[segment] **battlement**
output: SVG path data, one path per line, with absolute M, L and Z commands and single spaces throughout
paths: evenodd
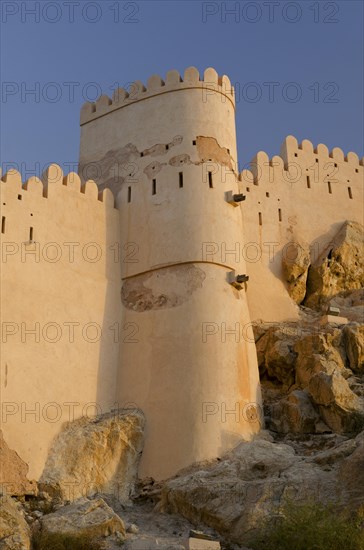
M 280 153 L 286 164 L 292 157 L 298 158 L 305 153 L 310 155 L 314 155 L 324 160 L 328 160 L 332 159 L 341 162 L 346 162 L 351 165 L 356 167 L 364 165 L 364 158 L 359 159 L 358 155 L 353 152 L 348 152 L 346 156 L 340 147 L 334 147 L 330 152 L 327 146 L 323 144 L 319 144 L 315 147 L 309 139 L 304 139 L 300 144 L 294 136 L 287 136 L 282 145 Z
M 6 185 L 11 195 L 19 195 L 24 191 L 30 194 L 34 197 L 45 198 L 51 197 L 60 192 L 69 191 L 72 193 L 77 192 L 87 200 L 93 201 L 95 204 L 99 203 L 105 207 L 115 209 L 115 201 L 113 193 L 110 189 L 105 189 L 100 192 L 96 184 L 93 180 L 88 180 L 82 186 L 80 177 L 74 172 L 64 175 L 62 168 L 56 164 L 51 164 L 43 174 L 41 179 L 33 175 L 23 183 L 21 175 L 17 170 L 11 169 L 2 176 L 0 180 L 2 185 Z
M 309 140 L 305 139 L 300 143 L 294 136 L 287 136 L 281 146 L 280 156 L 275 154 L 271 159 L 265 151 L 259 151 L 250 163 L 250 169 L 245 169 L 240 172 L 239 177 L 239 181 L 246 185 L 252 184 L 257 185 L 262 181 L 273 183 L 282 181 L 291 182 L 298 179 L 303 175 L 303 171 L 299 174 L 295 174 L 297 165 L 306 171 L 314 168 L 314 163 L 317 163 L 322 171 L 337 168 L 340 163 L 345 172 L 345 176 L 356 180 L 357 174 L 363 171 L 364 162 L 364 158 L 359 159 L 358 155 L 353 152 L 348 152 L 346 156 L 339 147 L 334 147 L 330 152 L 327 146 L 323 144 L 319 144 L 315 147 Z M 332 171 L 332 176 L 338 176 L 339 169 L 335 174 Z M 292 177 L 288 174 L 292 171 Z M 330 177 L 328 173 L 325 177 Z M 349 182 L 349 178 L 345 181 Z
M 228 99 L 235 108 L 234 89 L 229 79 L 226 75 L 221 76 L 212 68 L 206 68 L 202 79 L 196 67 L 190 67 L 185 70 L 183 79 L 177 70 L 168 71 L 164 80 L 158 75 L 152 75 L 148 80 L 146 86 L 141 82 L 137 81 L 131 84 L 129 91 L 122 88 L 116 89 L 111 99 L 106 95 L 101 95 L 95 103 L 87 102 L 82 106 L 80 116 L 80 124 L 83 125 L 102 116 L 104 116 L 116 110 L 146 99 L 159 95 L 171 92 L 188 89 L 197 89 L 201 90 L 201 98 L 206 101 L 211 92 L 220 94 Z

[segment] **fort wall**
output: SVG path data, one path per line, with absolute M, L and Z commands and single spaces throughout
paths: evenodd
M 30 465 L 29 476 L 37 479 L 41 474 L 51 441 L 65 422 L 82 415 L 93 416 L 97 408 L 104 412 L 114 406 L 119 346 L 116 326 L 120 327 L 120 297 L 119 293 L 120 261 L 115 256 L 118 237 L 119 213 L 114 207 L 114 198 L 109 190 L 100 193 L 94 181 L 88 181 L 83 187 L 77 174 L 72 173 L 64 177 L 61 168 L 52 164 L 42 181 L 33 177 L 23 184 L 19 173 L 10 170 L 1 180 L 1 326 L 2 330 L 0 379 L 2 408 L 1 428 L 8 443 Z
M 306 139 L 300 145 L 294 137 L 288 136 L 282 145 L 281 154 L 270 159 L 266 153 L 260 151 L 252 162 L 251 171 L 244 170 L 239 176 L 241 191 L 246 194 L 246 201 L 242 204 L 244 256 L 247 262 L 247 270 L 250 276 L 247 294 L 252 320 L 278 321 L 298 317 L 299 311 L 287 293 L 282 270 L 282 254 L 290 255 L 290 245 L 292 241 L 309 244 L 313 261 L 328 247 L 331 240 L 342 224 L 347 220 L 363 223 L 363 162 L 356 154 L 351 152 L 346 155 L 338 148 L 334 148 L 330 153 L 325 145 L 320 144 L 316 148 Z

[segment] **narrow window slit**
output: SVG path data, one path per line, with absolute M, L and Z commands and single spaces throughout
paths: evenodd
M 153 179 L 152 182 L 152 194 L 155 195 L 156 193 L 156 179 Z
M 280 223 L 282 220 L 282 213 L 280 207 L 278 210 L 278 216 Z
M 328 182 L 328 190 L 329 194 L 332 194 L 332 189 L 331 182 Z
M 310 180 L 310 176 L 306 176 L 307 188 L 311 188 Z
M 354 198 L 353 197 L 351 187 L 348 187 L 348 194 L 350 199 Z
M 259 222 L 260 227 L 262 224 L 262 214 L 260 211 L 258 214 Z
M 33 227 L 30 227 L 29 236 L 29 241 L 33 241 L 34 231 L 33 232 Z
M 2 218 L 1 229 L 1 233 L 4 234 L 5 232 L 5 225 L 6 219 L 4 215 Z
M 210 171 L 209 170 L 208 175 L 209 188 L 213 188 L 212 172 Z
M 129 185 L 128 190 L 128 203 L 132 202 L 131 201 L 131 188 Z
M 183 172 L 179 172 L 179 188 L 183 188 Z

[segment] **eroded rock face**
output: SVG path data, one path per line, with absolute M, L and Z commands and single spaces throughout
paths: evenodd
M 318 372 L 310 379 L 308 387 L 310 393 L 314 400 L 320 407 L 320 411 L 323 418 L 328 425 L 334 431 L 338 433 L 355 431 L 359 426 L 364 424 L 364 400 L 360 398 L 351 390 L 347 381 L 337 371 L 330 374 L 323 372 Z
M 258 360 L 260 368 L 266 425 L 273 431 L 278 433 L 315 434 L 331 432 L 340 433 L 356 433 L 364 423 L 364 384 L 360 377 L 362 372 L 362 338 L 363 326 L 356 323 L 351 323 L 341 328 L 320 325 L 317 321 L 310 323 L 283 324 L 264 328 L 263 324 L 256 329 Z
M 27 479 L 28 470 L 28 466 L 19 456 L 15 451 L 10 449 L 3 437 L 2 431 L 0 429 L 0 486 L 5 494 L 16 495 L 35 494 L 37 490 L 36 483 Z
M 345 347 L 346 351 L 349 361 L 351 370 L 355 373 L 361 374 L 364 373 L 364 325 L 352 325 L 344 328 L 343 330 Z
M 294 390 L 286 397 L 273 404 L 271 408 L 271 429 L 280 433 L 318 433 L 330 431 L 328 427 L 323 423 L 311 400 L 308 392 L 301 390 Z
M 362 432 L 354 439 L 355 446 L 353 452 L 348 454 L 339 464 L 337 477 L 341 482 L 341 490 L 344 496 L 344 500 L 351 503 L 350 504 L 353 509 L 363 506 L 364 496 L 363 492 L 364 484 L 364 432 Z
M 345 365 L 340 351 L 341 329 L 333 329 L 330 331 L 314 332 L 306 335 L 297 341 L 294 348 L 297 354 L 296 369 L 296 383 L 303 387 L 307 387 L 311 378 L 315 373 L 324 372 L 330 374 L 338 369 L 341 373 L 345 373 Z
M 261 374 L 267 373 L 268 376 L 275 378 L 283 384 L 289 386 L 293 384 L 295 379 L 295 373 L 294 368 L 296 356 L 297 355 L 293 348 L 293 344 L 297 337 L 296 331 L 287 327 L 274 326 L 268 329 L 258 340 L 256 345 L 259 369 Z
M 110 508 L 102 498 L 90 500 L 86 498 L 82 498 L 70 505 L 64 506 L 55 512 L 44 516 L 41 520 L 42 527 L 46 532 L 53 533 L 61 533 L 75 535 L 88 535 L 92 537 L 106 537 L 118 532 L 125 537 L 125 527 L 123 522 L 119 516 Z
M 343 292 L 362 288 L 364 285 L 364 227 L 359 223 L 347 221 L 342 227 L 333 240 L 331 244 L 317 260 L 310 267 L 307 280 L 307 291 L 304 303 L 307 307 L 315 308 L 319 308 L 326 304 L 330 299 Z
M 66 427 L 56 438 L 50 450 L 44 471 L 39 482 L 40 489 L 63 500 L 72 500 L 99 492 L 112 495 L 120 501 L 127 501 L 133 489 L 137 474 L 137 468 L 143 445 L 144 415 L 139 411 L 128 411 L 130 412 L 104 414 L 94 419 L 82 418 L 70 423 Z
M 310 265 L 310 250 L 307 243 L 292 242 L 290 245 L 285 247 L 285 252 L 282 257 L 282 268 L 284 277 L 287 283 L 287 289 L 291 297 L 297 304 L 301 304 L 305 297 L 306 293 L 306 284 L 308 273 L 308 269 Z
M 23 513 L 19 504 L 10 497 L 4 496 L 0 496 L 0 550 L 30 550 L 30 530 L 25 520 Z
M 292 447 L 261 439 L 257 439 L 251 442 L 245 442 L 219 462 L 214 464 L 197 466 L 190 472 L 167 481 L 162 491 L 160 508 L 164 511 L 180 514 L 194 522 L 200 521 L 215 529 L 228 540 L 240 544 L 248 544 L 251 536 L 258 531 L 265 519 L 273 519 L 285 497 L 295 498 L 295 502 L 305 502 L 311 498 L 324 502 L 335 501 L 341 494 L 341 489 L 337 484 L 336 471 L 325 468 L 314 462 L 313 458 L 305 458 L 296 455 Z M 350 498 L 347 493 L 344 498 Z

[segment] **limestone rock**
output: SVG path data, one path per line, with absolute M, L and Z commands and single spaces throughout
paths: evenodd
M 352 509 L 355 509 L 363 505 L 364 497 L 363 493 L 364 483 L 364 430 L 354 439 L 355 448 L 353 452 L 348 454 L 339 465 L 338 473 L 338 477 L 341 481 L 342 500 L 345 500 Z
M 79 535 L 88 535 L 94 537 L 106 537 L 119 531 L 125 538 L 125 529 L 124 524 L 120 517 L 110 508 L 102 498 L 90 500 L 86 498 L 82 498 L 69 505 L 63 507 L 57 511 L 43 517 L 41 521 L 42 528 L 47 532 L 52 533 L 59 533 Z
M 359 289 L 364 286 L 364 227 L 359 223 L 347 221 L 343 225 L 335 237 L 330 245 L 316 261 L 310 267 L 307 280 L 307 291 L 304 303 L 307 306 L 313 308 L 321 307 L 332 298 L 344 291 Z
M 19 504 L 11 498 L 7 496 L 3 496 L 0 500 L 0 550 L 30 550 L 30 531 Z
M 257 532 L 261 526 L 263 520 L 273 518 L 285 496 L 294 498 L 297 503 L 313 498 L 326 502 L 335 497 L 337 487 L 334 471 L 326 471 L 312 461 L 298 457 L 290 446 L 258 439 L 251 442 L 245 442 L 226 456 L 218 464 L 196 466 L 193 471 L 167 481 L 162 491 L 160 510 L 180 514 L 195 523 L 201 522 L 213 528 L 228 540 L 235 543 L 249 545 L 249 537 Z
M 308 387 L 309 382 L 311 378 L 315 373 L 324 372 L 330 374 L 336 371 L 339 371 L 346 376 L 350 376 L 350 372 L 346 372 L 342 355 L 340 351 L 341 330 L 337 329 L 327 332 L 314 332 L 306 335 L 295 344 L 294 349 L 297 354 L 296 367 L 296 383 L 304 388 Z
M 272 405 L 271 410 L 271 419 L 270 428 L 274 431 L 281 433 L 315 433 L 330 432 L 329 428 L 322 422 L 318 413 L 315 409 L 311 401 L 307 391 L 298 390 L 294 390 L 285 398 Z
M 339 294 L 334 297 L 328 302 L 328 306 L 332 306 L 340 309 L 340 315 L 347 318 L 351 321 L 361 323 L 363 323 L 364 299 L 364 289 L 358 289 L 356 290 L 343 292 Z
M 293 349 L 293 342 L 297 335 L 295 329 L 284 328 L 275 326 L 268 329 L 262 337 L 257 341 L 256 345 L 259 369 L 261 374 L 267 373 L 268 377 L 275 378 L 288 386 L 294 383 L 295 376 L 294 371 L 294 366 L 296 355 Z
M 137 473 L 137 468 L 143 444 L 144 415 L 139 411 L 130 411 L 122 414 L 118 413 L 105 414 L 92 419 L 82 418 L 68 424 L 55 440 L 49 453 L 45 467 L 39 483 L 40 489 L 63 500 L 72 500 L 99 492 L 112 495 L 121 501 L 127 501 L 133 489 Z
M 0 429 L 0 487 L 5 494 L 16 496 L 28 494 L 35 494 L 37 490 L 36 483 L 28 480 L 27 478 L 28 466 L 19 456 L 15 451 L 10 449 L 3 437 L 2 431 Z
M 349 325 L 344 328 L 343 332 L 346 351 L 349 361 L 351 370 L 356 373 L 364 373 L 364 325 Z
M 310 252 L 309 247 L 306 243 L 302 244 L 297 242 L 291 242 L 290 245 L 285 247 L 285 252 L 282 257 L 282 268 L 284 277 L 287 283 L 287 290 L 291 297 L 297 304 L 301 304 L 305 297 L 306 291 L 306 284 L 309 265 L 310 267 Z
M 309 382 L 309 391 L 314 400 L 320 407 L 320 412 L 326 424 L 338 433 L 356 431 L 359 426 L 364 424 L 364 400 L 360 398 L 352 392 L 347 381 L 337 372 L 330 373 L 320 372 L 313 375 Z

